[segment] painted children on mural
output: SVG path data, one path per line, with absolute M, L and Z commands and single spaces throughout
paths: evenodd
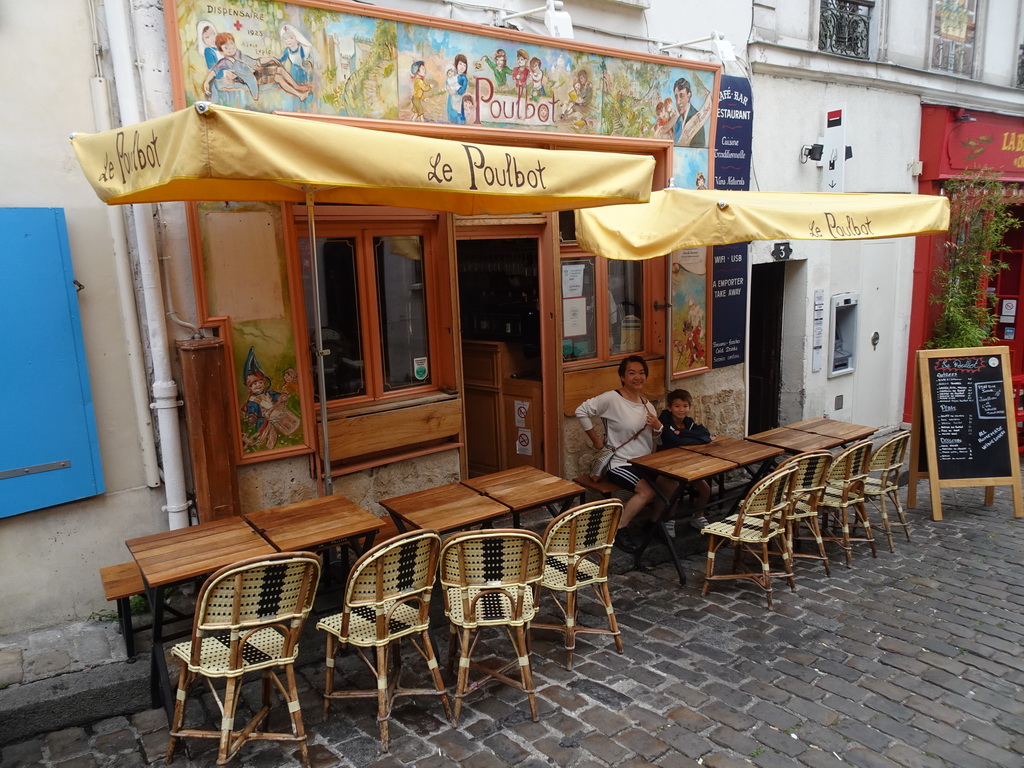
M 296 369 L 292 367 L 289 367 L 284 370 L 282 374 L 283 383 L 281 389 L 281 393 L 294 394 L 298 394 L 298 375 Z
M 517 65 L 512 71 L 512 78 L 516 88 L 518 98 L 525 98 L 527 91 L 527 83 L 530 77 L 529 58 L 529 53 L 523 48 L 517 50 L 516 57 Z
M 203 93 L 212 98 L 215 82 L 220 90 L 227 86 L 244 85 L 254 101 L 259 99 L 261 85 L 276 84 L 287 93 L 304 101 L 312 95 L 312 87 L 307 85 L 299 86 L 277 59 L 266 57 L 256 59 L 240 51 L 231 33 L 218 33 L 215 39 L 216 47 L 222 57 L 209 71 L 203 83 Z
M 476 63 L 475 68 L 480 70 L 485 62 L 490 68 L 493 74 L 496 88 L 506 88 L 508 76 L 513 74 L 513 69 L 508 66 L 506 50 L 500 48 L 495 51 L 493 61 L 485 54 L 481 60 Z
M 216 47 L 215 41 L 217 33 L 215 26 L 209 21 L 205 20 L 201 20 L 197 26 L 197 47 L 200 53 L 204 58 L 207 69 L 212 68 L 221 57 Z
M 542 68 L 542 62 L 540 58 L 535 56 L 530 59 L 529 90 L 530 100 L 537 101 L 546 96 L 547 75 Z
M 707 181 L 704 173 L 699 171 L 698 171 L 695 178 L 695 189 L 702 190 L 707 190 Z
M 424 112 L 424 98 L 427 92 L 431 89 L 431 85 L 426 82 L 426 69 L 424 61 L 418 60 L 412 64 L 411 70 L 413 94 L 411 99 L 413 115 L 413 121 L 417 121 L 421 122 L 425 121 Z
M 589 123 L 591 103 L 593 96 L 593 89 L 588 70 L 580 69 L 574 76 L 566 100 L 561 109 L 560 116 L 562 120 L 570 121 L 578 128 L 584 127 Z
M 678 146 L 691 146 L 702 147 L 707 146 L 706 132 L 704 125 L 706 118 L 702 119 L 697 110 L 691 103 L 693 90 L 690 81 L 684 77 L 679 77 L 673 85 L 673 89 L 678 115 L 674 127 L 674 143 Z
M 674 109 L 670 98 L 666 98 L 656 104 L 655 109 L 656 121 L 654 129 L 654 138 L 667 139 L 672 139 L 674 136 L 674 127 L 677 114 Z
M 312 90 L 314 85 L 316 53 L 310 42 L 297 28 L 290 24 L 283 24 L 280 30 L 281 38 L 284 48 L 282 53 L 278 60 L 284 65 L 297 87 L 306 86 Z
M 295 432 L 301 423 L 297 416 L 287 410 L 290 393 L 272 390 L 272 380 L 262 370 L 255 356 L 254 348 L 250 347 L 244 366 L 245 384 L 250 394 L 242 407 L 243 437 L 244 448 L 248 451 L 274 448 L 280 434 L 290 435 Z
M 476 112 L 476 106 L 475 101 L 472 95 L 466 94 L 463 98 L 463 111 L 464 121 L 468 124 L 478 124 L 479 122 Z
M 463 99 L 468 87 L 468 78 L 466 74 L 468 67 L 468 60 L 464 54 L 460 53 L 454 57 L 454 69 L 449 69 L 446 84 L 448 92 L 448 122 L 452 124 L 465 124 L 465 115 L 463 109 Z

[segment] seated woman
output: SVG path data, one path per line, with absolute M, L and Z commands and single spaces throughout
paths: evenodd
M 606 445 L 614 451 L 606 476 L 611 481 L 634 493 L 624 506 L 615 540 L 617 545 L 628 552 L 635 552 L 638 547 L 627 530 L 628 523 L 650 502 L 657 498 L 654 487 L 630 468 L 629 460 L 655 451 L 655 437 L 661 434 L 662 426 L 653 407 L 641 394 L 649 373 L 646 361 L 640 356 L 632 355 L 623 359 L 618 368 L 621 387 L 584 401 L 575 411 L 576 418 L 596 449 L 600 450 Z M 594 418 L 604 419 L 606 434 L 604 438 L 596 432 L 594 426 Z

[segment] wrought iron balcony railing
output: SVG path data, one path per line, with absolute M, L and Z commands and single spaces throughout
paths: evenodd
M 867 59 L 869 54 L 870 29 L 871 13 L 875 3 L 870 0 L 822 0 L 819 30 L 819 50 L 856 58 Z

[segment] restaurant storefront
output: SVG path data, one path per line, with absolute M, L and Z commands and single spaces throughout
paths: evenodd
M 625 354 L 642 354 L 651 362 L 651 397 L 661 398 L 668 380 L 710 371 L 711 313 L 707 248 L 644 262 L 615 262 L 583 252 L 575 244 L 572 212 L 465 216 L 402 207 L 316 204 L 316 248 L 309 243 L 306 206 L 294 204 L 211 202 L 192 206 L 189 223 L 197 315 L 223 358 L 225 392 L 203 386 L 184 393 L 186 403 L 206 401 L 227 412 L 235 453 L 230 462 L 192 467 L 217 501 L 197 499 L 201 514 L 212 516 L 283 503 L 318 490 L 298 477 L 296 462 L 308 463 L 311 479 L 319 473 L 318 398 L 327 399 L 327 439 L 334 487 L 360 504 L 428 484 L 525 464 L 570 477 L 577 467 L 573 410 L 582 399 L 617 384 L 614 368 Z M 710 65 L 575 44 L 499 29 L 341 2 L 325 8 L 293 4 L 177 1 L 166 6 L 176 106 L 207 100 L 224 105 L 475 143 L 650 155 L 656 160 L 654 186 L 701 187 L 709 177 L 720 72 Z M 470 161 L 488 183 L 543 186 L 542 168 L 518 167 L 508 154 Z M 323 365 L 324 392 L 319 393 L 317 364 Z M 318 325 L 325 355 L 315 352 Z M 209 453 L 192 446 L 193 459 Z
M 923 105 L 922 110 L 921 149 L 922 172 L 919 178 L 919 193 L 924 194 L 944 194 L 944 182 L 972 169 L 986 169 L 1001 183 L 1017 219 L 1024 220 L 1024 118 L 940 105 Z M 1006 250 L 992 256 L 1006 264 L 988 288 L 998 318 L 994 333 L 1001 343 L 1010 347 L 1011 376 L 1024 385 L 1024 333 L 1017 337 L 1018 307 L 1024 296 L 1024 228 L 1009 230 L 1004 239 Z M 907 376 L 904 420 L 909 422 L 913 388 L 913 355 L 928 339 L 938 315 L 938 307 L 928 300 L 934 290 L 933 275 L 942 260 L 944 236 L 918 237 L 915 259 L 913 303 L 914 308 L 910 328 L 910 363 Z

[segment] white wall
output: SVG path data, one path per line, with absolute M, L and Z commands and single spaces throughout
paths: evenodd
M 0 561 L 3 565 L 4 597 L 0 619 L 5 633 L 87 617 L 91 612 L 111 607 L 104 602 L 97 569 L 129 559 L 124 538 L 150 532 L 166 517 L 160 512 L 160 492 L 146 488 L 128 370 L 126 335 L 121 321 L 112 243 L 105 206 L 97 199 L 80 170 L 68 140 L 71 131 L 95 131 L 88 81 L 94 72 L 88 3 L 76 0 L 36 0 L 31 3 L 6 3 L 0 31 L 0 46 L 19 58 L 29 55 L 33 45 L 25 30 L 45 30 L 56 55 L 34 56 L 31 77 L 13 77 L 6 80 L 7 119 L 0 121 L 0 145 L 4 146 L 4 184 L 0 190 L 0 205 L 7 207 L 55 207 L 64 209 L 75 276 L 85 287 L 78 295 L 106 492 L 99 497 L 0 520 Z

